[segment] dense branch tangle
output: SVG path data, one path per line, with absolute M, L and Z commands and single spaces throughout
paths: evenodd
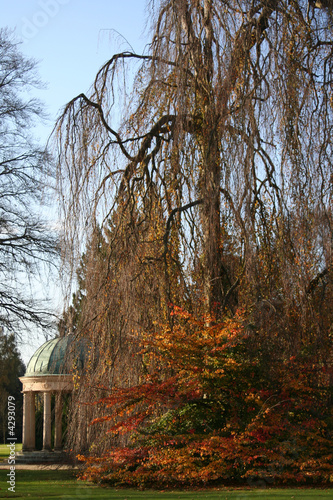
M 199 292 L 203 309 L 211 314 L 215 308 L 218 315 L 234 310 L 237 305 L 284 297 L 285 303 L 297 301 L 317 274 L 330 267 L 332 229 L 330 202 L 332 188 L 329 182 L 331 168 L 330 151 L 332 109 L 330 99 L 331 44 L 328 27 L 329 15 L 303 2 L 263 1 L 171 0 L 162 2 L 156 10 L 152 42 L 144 56 L 127 52 L 113 56 L 99 71 L 90 94 L 80 94 L 68 104 L 58 123 L 60 176 L 67 224 L 81 238 L 85 226 L 112 220 L 114 244 L 123 231 L 114 227 L 118 224 L 130 227 L 137 246 L 140 265 L 176 266 L 173 271 L 167 270 L 168 281 L 174 272 L 174 292 L 168 292 L 169 299 L 196 301 Z M 127 81 L 135 83 L 129 95 L 123 90 L 125 107 L 121 110 L 116 107 L 117 85 L 125 75 L 125 63 L 139 63 L 134 81 L 129 73 Z M 285 273 L 295 277 L 292 287 Z M 318 224 L 322 225 L 321 236 L 317 234 Z M 165 240 L 172 236 L 171 244 Z

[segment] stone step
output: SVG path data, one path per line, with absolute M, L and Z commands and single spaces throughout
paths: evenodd
M 68 463 L 70 462 L 69 458 L 67 454 L 63 452 L 51 451 L 39 451 L 32 451 L 20 452 L 16 454 L 15 459 L 16 464 L 31 464 L 36 463 L 34 464 L 43 463 Z

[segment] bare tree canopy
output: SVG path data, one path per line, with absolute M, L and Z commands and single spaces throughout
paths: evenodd
M 24 57 L 20 52 L 11 32 L 2 28 L 0 32 L 0 277 L 0 323 L 11 329 L 16 328 L 18 324 L 29 322 L 43 324 L 49 318 L 34 299 L 29 291 L 29 278 L 36 276 L 43 265 L 53 260 L 56 254 L 55 238 L 37 213 L 45 191 L 45 181 L 51 174 L 50 159 L 43 149 L 34 143 L 31 133 L 32 127 L 44 116 L 40 102 L 29 96 L 31 90 L 40 87 L 40 82 L 36 73 L 36 63 Z
M 177 259 L 184 279 L 192 268 L 199 270 L 203 280 L 203 296 L 210 313 L 216 303 L 220 311 L 233 307 L 240 282 L 245 279 L 251 288 L 244 293 L 251 301 L 270 296 L 270 292 L 291 297 L 308 288 L 319 273 L 330 268 L 332 256 L 332 214 L 331 210 L 332 178 L 331 148 L 332 136 L 332 38 L 330 7 L 318 9 L 317 4 L 300 1 L 263 1 L 172 0 L 151 3 L 154 13 L 152 40 L 144 56 L 128 52 L 115 55 L 98 72 L 90 94 L 80 94 L 67 105 L 57 125 L 59 144 L 59 178 L 70 245 L 97 221 L 102 223 L 116 212 L 132 214 L 132 222 L 149 224 L 155 210 L 165 230 L 160 233 L 160 254 L 150 256 L 164 261 L 171 251 L 168 240 L 171 227 L 177 226 L 179 250 Z M 126 77 L 126 64 L 139 65 L 132 92 L 128 96 L 124 85 L 122 107 L 117 107 L 117 90 Z M 285 276 L 293 276 L 293 283 L 264 275 L 263 268 L 277 270 L 283 263 Z

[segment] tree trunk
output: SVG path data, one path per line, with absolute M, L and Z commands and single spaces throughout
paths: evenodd
M 218 145 L 218 133 L 210 119 L 210 123 L 204 128 L 209 131 L 209 137 L 206 138 L 204 157 L 203 177 L 201 182 L 202 200 L 203 198 L 202 217 L 203 236 L 204 246 L 204 297 L 208 315 L 215 313 L 219 314 L 219 306 L 222 302 L 221 265 L 221 234 L 220 211 L 220 191 L 221 169 Z

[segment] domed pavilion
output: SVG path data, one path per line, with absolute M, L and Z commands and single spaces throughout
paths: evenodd
M 42 393 L 44 402 L 43 419 L 43 452 L 50 455 L 51 449 L 51 428 L 52 424 L 51 405 L 51 395 L 55 394 L 55 419 L 54 452 L 61 452 L 62 448 L 62 400 L 63 394 L 70 393 L 73 388 L 73 375 L 70 374 L 72 364 L 69 360 L 74 358 L 69 355 L 74 338 L 73 334 L 62 337 L 58 337 L 48 341 L 38 348 L 31 358 L 27 366 L 25 376 L 19 378 L 23 385 L 23 427 L 22 452 L 35 452 L 35 397 L 37 393 Z

